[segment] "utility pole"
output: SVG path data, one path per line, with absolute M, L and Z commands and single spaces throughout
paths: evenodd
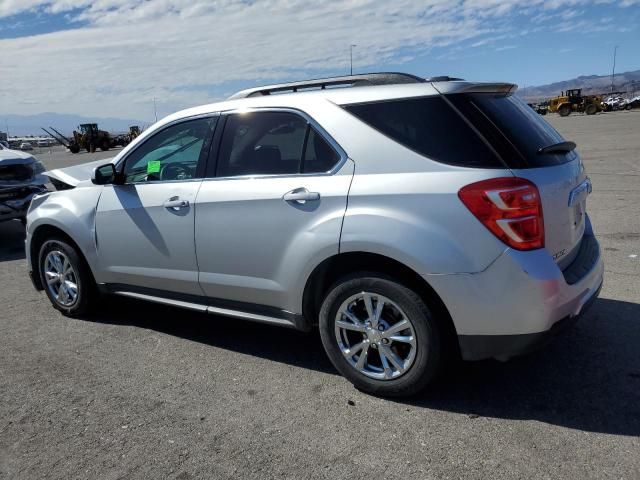
M 154 111 L 155 120 L 157 123 L 158 118 L 157 117 L 156 98 L 157 97 L 153 97 Z
M 350 75 L 353 75 L 353 48 L 357 46 L 358 45 L 352 44 L 350 46 Z
M 611 92 L 615 91 L 614 90 L 614 86 L 615 70 L 616 60 L 617 50 L 618 46 L 616 45 L 614 48 L 613 59 L 613 63 L 611 79 Z

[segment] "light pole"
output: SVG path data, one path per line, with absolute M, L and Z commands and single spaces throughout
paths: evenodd
M 154 113 L 156 123 L 157 121 L 157 114 L 156 101 L 156 97 L 153 97 Z
M 612 73 L 611 78 L 611 92 L 615 91 L 614 90 L 615 67 L 616 62 L 617 48 L 618 48 L 617 44 L 614 48 L 613 61 Z
M 350 75 L 353 75 L 353 48 L 357 46 L 356 44 L 351 44 L 350 47 Z

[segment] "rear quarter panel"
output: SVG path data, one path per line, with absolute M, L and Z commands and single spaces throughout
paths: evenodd
M 487 178 L 501 176 L 501 172 L 469 169 L 455 169 L 449 172 L 421 172 L 397 174 L 356 174 L 351 187 L 348 208 L 345 216 L 341 240 L 341 252 L 363 251 L 385 255 L 403 263 L 421 275 L 477 272 L 484 270 L 506 249 L 505 245 L 493 236 L 465 207 L 459 199 L 457 193 L 462 186 Z

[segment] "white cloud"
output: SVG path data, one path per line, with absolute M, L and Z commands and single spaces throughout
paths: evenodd
M 505 45 L 503 46 L 502 46 L 495 48 L 495 51 L 498 52 L 515 49 L 519 47 L 516 45 Z
M 354 64 L 359 71 L 371 66 L 408 61 L 419 52 L 439 46 L 454 45 L 471 38 L 478 46 L 490 43 L 498 36 L 488 19 L 504 16 L 516 10 L 520 13 L 535 6 L 549 8 L 568 4 L 583 3 L 587 0 L 466 0 L 455 2 L 444 0 L 396 0 L 392 1 L 356 0 L 313 2 L 301 0 L 0 0 L 0 17 L 8 17 L 24 11 L 36 11 L 41 14 L 66 13 L 78 28 L 30 37 L 0 40 L 2 59 L 0 66 L 0 111 L 26 114 L 51 111 L 112 116 L 150 118 L 152 97 L 157 97 L 160 110 L 165 113 L 182 107 L 210 101 L 211 86 L 221 86 L 233 81 L 254 82 L 347 72 L 349 45 L 355 43 Z

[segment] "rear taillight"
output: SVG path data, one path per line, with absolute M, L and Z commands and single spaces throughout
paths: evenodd
M 464 187 L 458 193 L 459 197 L 469 210 L 495 235 L 510 247 L 520 250 L 531 250 L 544 247 L 544 227 L 542 207 L 539 191 L 535 185 L 529 181 L 521 178 L 505 177 L 487 180 L 471 184 Z

